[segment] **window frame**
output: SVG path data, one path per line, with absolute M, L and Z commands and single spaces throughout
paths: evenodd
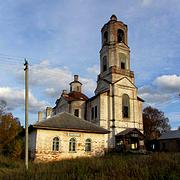
M 56 137 L 53 138 L 52 145 L 52 150 L 53 152 L 57 152 L 60 151 L 60 138 L 56 136 Z
M 85 141 L 85 152 L 91 152 L 92 150 L 92 140 L 89 138 L 88 137 Z M 87 142 L 88 141 L 90 142 Z
M 71 138 L 69 141 L 69 152 L 76 153 L 77 143 L 75 138 Z

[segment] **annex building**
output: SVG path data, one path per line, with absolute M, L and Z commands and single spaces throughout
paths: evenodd
M 29 139 L 31 156 L 38 160 L 55 160 L 65 158 L 70 158 L 84 156 L 90 156 L 103 155 L 105 151 L 116 150 L 120 151 L 137 150 L 144 148 L 144 142 L 142 114 L 142 106 L 143 100 L 138 95 L 137 88 L 134 79 L 134 73 L 130 68 L 130 49 L 128 45 L 128 29 L 127 25 L 120 21 L 118 21 L 116 16 L 112 15 L 109 21 L 101 28 L 102 44 L 100 52 L 100 73 L 97 78 L 97 84 L 94 97 L 88 98 L 82 91 L 82 84 L 78 75 L 74 75 L 74 79 L 70 84 L 70 90 L 63 90 L 61 96 L 57 99 L 53 108 L 47 106 L 46 113 L 46 119 L 42 121 L 42 114 L 40 111 L 38 122 L 31 126 L 30 138 Z

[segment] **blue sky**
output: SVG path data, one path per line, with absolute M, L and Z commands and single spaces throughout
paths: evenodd
M 99 51 L 101 47 L 101 36 L 100 32 L 101 28 L 109 19 L 112 14 L 116 14 L 119 20 L 128 25 L 129 33 L 128 39 L 131 50 L 131 68 L 135 73 L 135 78 L 136 84 L 139 90 L 139 96 L 146 100 L 145 106 L 150 105 L 163 111 L 170 120 L 171 128 L 175 128 L 180 125 L 180 88 L 180 0 L 115 0 L 111 1 L 107 0 L 35 0 L 8 0 L 4 1 L 0 0 L 0 78 L 0 100 L 5 100 L 9 111 L 12 111 L 14 115 L 20 118 L 22 124 L 24 124 L 24 81 L 23 60 L 25 56 L 30 64 L 30 110 L 29 119 L 32 124 L 37 118 L 37 111 L 42 110 L 47 106 L 54 106 L 56 98 L 60 96 L 62 89 L 69 89 L 69 83 L 73 78 L 73 74 L 79 74 L 82 82 L 84 91 L 89 97 L 93 96 L 93 92 L 96 86 L 96 78 L 99 71 Z

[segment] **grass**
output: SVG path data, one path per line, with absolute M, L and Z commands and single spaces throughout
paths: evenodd
M 69 160 L 63 160 L 58 162 L 44 163 L 39 163 L 35 164 L 31 162 L 29 164 L 29 169 L 26 173 L 24 166 L 24 161 L 15 161 L 6 157 L 0 156 L 0 179 L 7 180 L 19 180 L 23 179 L 32 180 L 32 179 L 39 180 L 46 180 L 71 179 L 78 180 L 95 179 L 99 180 L 102 179 L 104 180 L 109 179 L 113 180 L 114 179 L 122 180 L 135 179 L 144 180 L 149 179 L 156 180 L 154 179 L 163 180 L 180 180 L 180 153 L 156 153 L 149 155 L 141 155 L 109 154 L 104 157 L 92 158 L 81 158 Z

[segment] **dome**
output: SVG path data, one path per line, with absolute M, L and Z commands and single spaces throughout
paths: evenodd
M 116 22 L 117 18 L 114 14 L 110 17 L 110 20 L 115 20 Z

